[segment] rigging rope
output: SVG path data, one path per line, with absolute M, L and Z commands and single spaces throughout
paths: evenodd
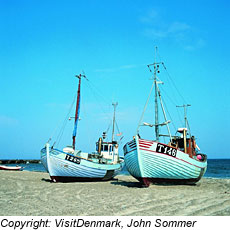
M 164 62 L 161 61 L 162 65 L 163 66 L 165 70 L 167 75 L 168 75 L 168 77 L 172 83 L 180 97 L 181 97 L 185 105 L 186 103 L 186 101 L 176 86 L 175 81 L 174 83 L 173 79 L 169 73 L 164 63 Z M 162 59 L 160 55 L 158 51 L 157 54 L 159 58 L 159 60 L 163 60 Z
M 173 84 L 177 92 L 182 99 L 185 104 L 186 104 L 186 101 L 176 86 L 176 85 L 169 73 L 166 68 L 166 67 L 162 61 L 162 64 L 169 78 Z
M 106 131 L 106 135 L 107 134 L 111 126 L 112 122 L 112 120 L 110 120 L 110 122 Z
M 71 105 L 67 114 L 63 122 L 62 128 L 60 130 L 59 134 L 57 135 L 56 142 L 54 142 L 53 147 L 55 143 L 57 143 L 57 147 L 58 146 L 63 135 L 64 131 L 65 128 L 69 117 L 70 117 L 70 114 L 72 110 L 74 104 L 76 100 L 77 94 L 76 94 Z
M 153 87 L 154 89 L 154 83 L 155 85 L 154 80 L 149 94 L 149 95 L 145 104 L 144 109 L 142 113 L 141 117 L 139 121 L 136 133 L 138 134 L 139 132 L 139 127 L 140 127 L 143 120 L 144 114 L 147 108 L 147 106 L 149 102 L 150 97 L 152 93 Z
M 177 110 L 178 116 L 182 127 L 184 122 L 183 119 L 181 117 L 181 112 L 180 114 L 179 109 L 180 108 L 176 107 L 176 112 Z
M 164 96 L 166 96 L 169 100 L 175 107 L 178 114 L 179 120 L 181 123 L 182 125 L 183 121 L 181 117 L 181 114 L 179 112 L 177 107 L 176 106 L 176 105 L 172 99 L 163 88 L 164 87 L 160 87 L 162 92 L 163 92 Z M 173 120 L 170 114 L 168 109 L 167 108 L 166 104 L 167 104 L 164 99 L 163 99 L 165 107 L 166 107 L 167 112 L 169 115 L 175 129 L 176 130 L 177 130 L 174 123 L 173 124 Z
M 98 100 L 98 96 L 99 96 L 107 103 L 105 104 L 109 104 L 109 102 L 104 98 L 100 92 L 95 86 L 92 82 L 87 79 L 86 83 L 88 87 L 91 91 L 94 96 L 95 99 L 96 97 L 97 103 L 100 107 L 102 112 L 103 112 L 107 119 L 111 121 L 111 119 L 107 112 L 106 113 L 101 103 L 99 102 L 102 100 Z M 53 146 L 56 145 L 58 146 L 60 142 L 64 132 L 66 125 L 74 104 L 76 100 L 77 94 L 74 97 L 73 101 L 65 118 L 63 122 L 62 123 L 60 130 L 56 138 L 56 140 L 53 144 Z M 55 129 L 55 130 L 52 135 L 49 139 L 48 141 L 50 141 L 52 136 L 54 135 L 60 125 L 60 123 Z M 107 134 L 109 130 L 111 125 L 111 122 L 110 122 L 109 126 L 106 132 Z M 116 122 L 116 126 L 118 130 L 118 132 L 120 132 L 118 126 Z M 83 107 L 83 111 L 85 111 L 84 107 L 84 103 L 82 103 Z M 88 123 L 87 124 L 88 126 Z
M 162 65 L 164 68 L 169 80 L 171 81 L 174 87 L 178 94 L 181 98 L 184 104 L 187 104 L 185 99 L 180 92 L 177 87 L 174 81 L 173 80 L 173 79 L 169 73 L 165 65 L 164 66 L 164 62 L 162 62 Z M 183 118 L 182 120 L 181 115 L 179 112 L 178 108 L 175 110 L 177 110 L 178 116 L 181 123 L 182 124 L 183 124 L 183 120 L 182 122 Z M 163 89 L 161 90 L 165 92 L 164 93 L 175 106 L 176 106 L 172 99 L 171 100 L 171 96 L 170 98 L 165 91 Z M 157 51 L 157 55 L 158 55 L 160 60 L 162 59 L 158 52 Z M 171 117 L 170 113 L 167 111 L 170 117 Z M 190 130 L 189 124 L 188 123 L 189 132 Z M 175 129 L 175 125 L 173 123 L 173 125 Z M 167 107 L 166 108 L 167 110 Z M 177 130 L 176 131 L 177 133 Z
M 171 114 L 170 114 L 165 102 L 164 98 L 162 96 L 162 99 L 164 106 L 166 109 L 168 116 L 169 114 L 170 120 L 171 121 L 173 122 L 171 122 L 175 130 L 177 130 L 172 118 Z
M 106 103 L 104 104 L 109 104 L 109 101 L 108 101 L 103 97 L 101 93 L 98 92 L 100 92 L 92 82 L 88 80 L 87 82 L 88 86 L 91 90 L 97 100 L 97 102 L 100 106 L 102 111 L 109 120 L 111 118 L 109 117 L 107 111 L 106 113 L 103 107 L 100 102 L 101 100 L 98 99 L 98 94 Z M 95 87 L 95 91 L 94 89 Z
M 110 102 L 106 99 L 105 98 L 103 95 L 91 81 L 88 81 L 88 86 L 91 90 L 95 97 L 95 99 L 96 97 L 98 101 L 97 101 L 99 105 L 100 106 L 102 111 L 107 118 L 109 120 L 110 120 L 109 126 L 108 127 L 106 132 L 107 134 L 111 126 L 111 122 L 112 123 L 110 115 L 108 115 L 107 111 L 106 113 L 101 103 L 99 102 L 102 100 L 98 100 L 99 95 L 103 100 L 104 100 L 105 104 L 110 104 Z M 116 127 L 118 131 L 119 134 L 120 132 L 118 126 L 116 121 L 115 120 Z

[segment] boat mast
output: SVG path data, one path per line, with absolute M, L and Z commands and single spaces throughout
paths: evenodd
M 184 147 L 184 152 L 187 153 L 187 125 L 189 129 L 189 134 L 191 139 L 191 134 L 187 119 L 187 113 L 186 108 L 192 105 L 189 104 L 185 105 L 185 104 L 181 106 L 175 106 L 178 107 L 183 107 L 184 109 L 184 113 L 185 127 L 183 131 Z
M 178 107 L 183 107 L 184 109 L 184 116 L 185 124 L 185 128 L 187 128 L 188 124 L 187 116 L 187 112 L 186 108 L 192 105 L 189 104 L 185 105 L 185 104 L 181 106 L 175 106 Z M 189 127 L 188 126 L 188 128 L 189 128 Z M 190 130 L 189 129 L 189 131 L 190 131 Z
M 158 95 L 157 84 L 157 73 L 159 66 L 157 62 L 156 63 L 157 47 L 155 47 L 155 58 L 153 66 L 154 64 L 154 77 L 155 93 L 155 130 L 156 140 L 159 141 L 159 119 L 158 104 L 157 93 Z
M 75 151 L 75 142 L 77 129 L 78 119 L 79 121 L 80 105 L 80 96 L 81 82 L 81 78 L 84 77 L 86 78 L 86 76 L 81 74 L 79 75 L 74 76 L 77 77 L 79 80 L 78 87 L 77 96 L 77 100 L 75 114 L 75 120 L 73 134 L 72 140 L 73 138 L 73 142 L 72 146 Z
M 142 120 L 148 104 L 153 88 L 155 87 L 155 124 L 149 124 L 145 122 L 142 124 L 144 125 L 152 127 L 155 126 L 155 131 L 156 141 L 159 141 L 159 137 L 162 136 L 166 136 L 164 135 L 160 135 L 159 132 L 159 126 L 166 125 L 167 125 L 168 132 L 169 134 L 170 140 L 171 142 L 172 138 L 168 124 L 171 122 L 169 121 L 167 121 L 167 119 L 163 104 L 160 91 L 158 87 L 158 84 L 163 84 L 163 82 L 159 80 L 159 79 L 156 74 L 161 72 L 159 70 L 160 64 L 163 65 L 165 64 L 162 62 L 157 62 L 156 58 L 157 54 L 157 47 L 155 47 L 155 54 L 154 63 L 152 64 L 148 64 L 147 67 L 148 67 L 150 72 L 152 73 L 152 70 L 150 66 L 153 66 L 154 68 L 153 78 L 150 79 L 153 80 L 153 81 L 151 89 L 143 111 L 137 128 L 137 135 L 139 132 L 139 127 L 141 126 Z M 160 101 L 163 113 L 165 120 L 165 122 L 160 124 L 159 121 L 158 96 Z
M 115 125 L 115 116 L 116 106 L 118 105 L 117 101 L 116 103 L 112 103 L 112 104 L 114 107 L 114 111 L 113 120 L 113 124 L 112 137 L 112 143 L 114 141 L 114 137 Z

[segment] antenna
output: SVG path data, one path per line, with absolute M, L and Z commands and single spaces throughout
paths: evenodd
M 82 76 L 88 81 L 89 81 L 85 74 L 84 70 L 82 70 L 83 75 Z
M 113 124 L 112 137 L 112 141 L 114 141 L 114 137 L 115 123 L 115 116 L 116 106 L 118 105 L 117 101 L 116 103 L 112 103 L 112 104 L 114 107 L 114 111 L 113 120 Z
M 75 75 L 75 77 L 79 78 L 79 79 L 83 77 L 87 80 L 88 80 L 84 72 L 85 71 L 82 71 L 84 74 Z

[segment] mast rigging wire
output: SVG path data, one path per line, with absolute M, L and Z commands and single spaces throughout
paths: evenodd
M 109 104 L 107 100 L 105 100 L 105 99 L 96 87 L 92 83 L 92 82 L 87 79 L 86 84 L 91 91 L 95 98 L 96 98 L 97 102 L 97 105 L 98 103 L 100 107 L 102 112 L 103 112 L 107 119 L 110 120 L 110 118 L 108 114 L 104 109 L 100 102 L 102 100 L 98 100 L 98 95 L 107 103 L 105 104 Z M 73 108 L 73 106 L 76 100 L 77 94 L 75 94 L 73 101 L 63 122 L 62 123 L 59 133 L 57 135 L 56 140 L 53 144 L 53 146 L 56 145 L 58 146 L 59 145 L 65 129 L 68 119 Z M 60 123 L 55 129 L 55 131 L 49 139 L 50 142 L 52 136 L 54 136 L 56 131 L 57 131 L 58 127 L 60 127 Z M 111 125 L 111 121 L 107 129 L 106 133 L 108 133 L 109 130 Z M 116 122 L 115 122 L 118 132 L 120 132 L 118 126 Z M 85 112 L 84 103 L 82 103 L 83 108 L 83 112 L 84 110 Z
M 70 114 L 72 110 L 74 104 L 76 100 L 77 94 L 75 94 L 73 101 L 70 107 L 69 106 L 69 110 L 63 122 L 63 124 L 60 130 L 58 135 L 57 136 L 56 141 L 53 145 L 53 147 L 55 143 L 57 143 L 57 147 L 58 146 L 63 135 L 64 131 L 65 128 L 69 117 L 70 117 Z
M 98 99 L 98 95 L 99 96 L 104 100 L 105 104 L 109 104 L 111 103 L 107 100 L 105 98 L 102 94 L 92 82 L 88 80 L 88 86 L 91 90 L 95 97 L 96 98 Z M 99 105 L 100 105 L 102 111 L 107 118 L 109 121 L 110 119 L 110 122 L 106 132 L 107 134 L 109 130 L 111 126 L 111 124 L 112 122 L 110 117 L 107 112 L 106 113 L 103 107 L 100 102 L 102 100 L 97 100 Z M 120 132 L 118 126 L 116 121 L 115 120 L 116 127 L 118 131 L 119 134 Z
M 110 118 L 107 112 L 106 113 L 103 107 L 100 102 L 101 100 L 98 99 L 99 95 L 106 103 L 104 104 L 110 104 L 103 96 L 100 92 L 92 82 L 88 80 L 87 83 L 87 85 L 90 89 L 94 95 L 97 101 L 97 102 L 100 106 L 102 111 L 105 115 L 107 118 L 107 119 L 111 119 Z
M 162 61 L 162 64 L 169 78 L 173 84 L 173 85 L 175 88 L 178 94 L 181 98 L 186 105 L 186 101 L 176 86 L 176 85 L 168 71 L 166 67 Z
M 138 135 L 139 131 L 139 127 L 140 127 L 143 120 L 144 114 L 147 108 L 147 106 L 149 102 L 150 97 L 152 93 L 153 87 L 154 89 L 154 83 L 155 85 L 154 81 L 153 81 L 149 95 L 145 104 L 144 109 L 143 111 L 140 119 L 138 125 L 136 132 Z

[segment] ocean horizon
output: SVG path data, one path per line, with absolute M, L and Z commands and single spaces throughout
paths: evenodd
M 206 173 L 204 175 L 205 178 L 213 178 L 226 179 L 230 179 L 230 159 L 208 159 L 208 165 Z M 27 171 L 40 172 L 47 172 L 41 163 L 29 163 L 27 164 L 10 164 L 11 166 L 15 165 L 19 165 L 23 167 L 23 170 Z M 129 176 L 130 175 L 125 166 L 122 171 L 121 170 L 120 175 L 125 175 Z

